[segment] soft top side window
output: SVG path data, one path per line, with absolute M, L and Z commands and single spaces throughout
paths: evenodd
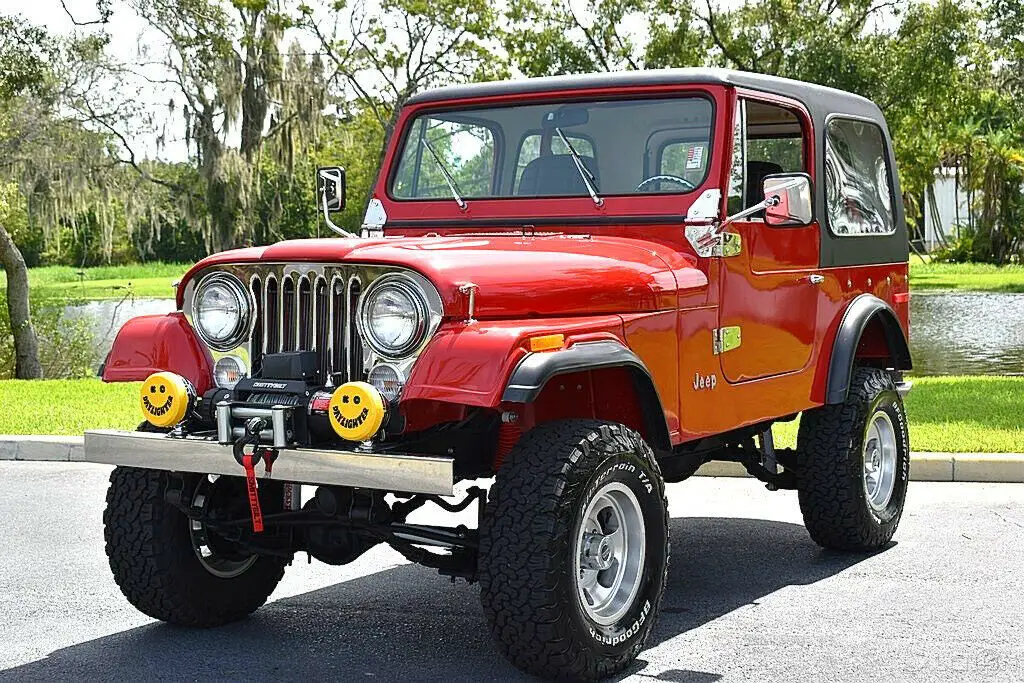
M 827 122 L 825 133 L 825 193 L 827 221 L 832 232 L 838 236 L 889 235 L 895 232 L 892 204 L 891 174 L 882 130 L 877 124 L 866 121 L 836 117 Z

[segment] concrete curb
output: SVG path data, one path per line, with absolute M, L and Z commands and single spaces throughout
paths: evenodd
M 1024 483 L 1024 454 L 971 454 L 929 453 L 913 453 L 911 468 L 911 479 L 915 481 Z M 0 461 L 83 461 L 83 437 L 0 435 Z M 748 476 L 742 465 L 732 462 L 712 462 L 700 467 L 697 476 L 738 477 Z
M 53 436 L 34 436 L 0 435 L 0 461 L 10 460 L 23 461 L 69 461 L 80 460 L 84 457 L 83 448 L 83 437 Z
M 912 481 L 953 482 L 985 482 L 1024 483 L 1024 454 L 965 454 L 916 452 L 912 455 L 910 475 Z M 749 476 L 741 464 L 733 462 L 716 462 L 704 464 L 697 472 L 697 476 L 740 477 Z

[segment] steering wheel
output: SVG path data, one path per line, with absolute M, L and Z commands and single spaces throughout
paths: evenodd
M 659 174 L 647 178 L 641 181 L 636 187 L 634 192 L 638 191 L 646 185 L 653 182 L 667 180 L 684 186 L 685 189 L 690 190 L 696 189 L 697 186 L 684 178 L 678 176 L 666 174 Z

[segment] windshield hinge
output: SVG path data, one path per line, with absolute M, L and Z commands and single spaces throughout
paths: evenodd
M 690 225 L 685 227 L 685 236 L 700 257 L 731 257 L 739 255 L 742 251 L 742 239 L 738 233 L 718 232 L 714 225 Z

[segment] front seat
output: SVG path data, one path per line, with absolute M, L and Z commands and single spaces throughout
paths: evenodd
M 587 187 L 571 155 L 566 154 L 540 156 L 529 162 L 522 172 L 516 194 L 524 196 L 588 195 Z M 594 176 L 594 184 L 599 187 L 596 160 L 592 157 L 580 155 L 584 165 Z

